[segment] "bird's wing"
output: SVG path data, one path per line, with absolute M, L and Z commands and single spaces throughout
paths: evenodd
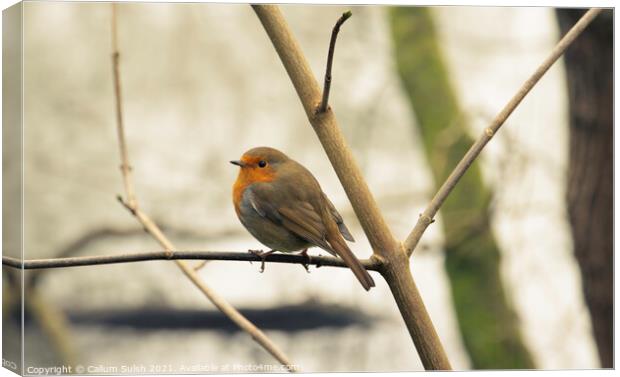
M 304 195 L 295 189 L 284 191 L 290 195 L 278 192 L 271 186 L 256 184 L 251 187 L 249 198 L 251 206 L 262 216 L 275 222 L 299 237 L 325 250 L 331 254 L 342 258 L 351 269 L 365 289 L 368 290 L 376 284 L 372 278 L 349 248 L 341 235 L 342 231 L 340 224 L 345 228 L 341 218 L 329 200 L 325 201 L 325 207 L 316 208 L 308 201 L 304 200 Z M 327 199 L 322 192 L 318 192 Z
M 248 199 L 253 209 L 261 216 L 268 219 L 277 224 L 282 226 L 299 237 L 317 246 L 322 248 L 335 256 L 336 254 L 333 249 L 326 240 L 326 235 L 327 231 L 319 214 L 309 202 L 296 198 L 292 197 L 287 200 L 282 200 L 281 194 L 276 193 L 270 186 L 258 184 L 255 184 L 248 188 L 249 192 Z M 273 203 L 283 203 L 278 205 Z
M 264 198 L 265 192 L 264 190 L 260 190 L 257 185 L 252 185 L 246 189 L 247 193 L 247 199 L 252 208 L 262 217 L 266 218 L 279 225 L 283 224 L 282 223 L 282 218 L 277 210 L 267 198 Z
M 326 239 L 327 231 L 319 215 L 308 202 L 299 202 L 291 205 L 280 207 L 278 210 L 283 219 L 282 225 L 290 231 L 302 238 L 315 245 L 320 247 L 333 255 L 337 255 Z
M 327 204 L 331 214 L 336 222 L 338 226 L 340 232 L 346 240 L 352 242 L 356 242 L 346 226 L 342 217 L 338 212 L 333 204 L 323 192 L 323 196 Z

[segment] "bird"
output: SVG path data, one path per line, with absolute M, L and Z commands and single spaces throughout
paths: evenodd
M 250 251 L 260 256 L 264 262 L 266 256 L 277 251 L 288 253 L 300 251 L 306 257 L 308 248 L 315 246 L 343 259 L 366 291 L 375 286 L 374 280 L 349 248 L 345 240 L 355 242 L 353 237 L 333 204 L 322 190 L 317 180 L 308 169 L 279 150 L 269 147 L 255 147 L 245 152 L 239 160 L 229 162 L 240 167 L 232 192 L 234 208 L 239 220 L 252 236 L 272 250 L 265 252 Z

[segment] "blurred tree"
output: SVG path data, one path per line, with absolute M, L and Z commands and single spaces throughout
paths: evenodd
M 521 338 L 518 320 L 507 299 L 499 272 L 500 254 L 489 224 L 488 205 L 491 195 L 483 183 L 478 167 L 475 163 L 465 175 L 446 201 L 441 210 L 446 238 L 446 256 L 445 263 L 450 282 L 460 329 L 474 368 L 534 368 L 533 361 Z M 440 50 L 431 12 L 428 8 L 412 7 L 395 7 L 390 10 L 392 32 L 399 74 L 411 105 L 414 109 L 422 135 L 427 156 L 437 184 L 442 183 L 474 141 L 467 135 L 468 127 L 461 114 L 456 96 L 452 88 Z
M 613 10 L 607 10 L 600 14 L 575 42 L 568 49 L 564 58 L 567 77 L 570 118 L 570 140 L 567 197 L 568 213 L 572 230 L 575 256 L 580 266 L 585 300 L 590 312 L 601 365 L 606 368 L 613 368 L 613 175 Z M 586 12 L 579 9 L 558 9 L 556 14 L 563 34 Z

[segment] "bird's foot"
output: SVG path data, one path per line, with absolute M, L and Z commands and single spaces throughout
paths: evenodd
M 299 254 L 308 260 L 307 263 L 302 263 L 302 265 L 308 274 L 309 273 L 310 273 L 309 267 L 311 262 L 311 257 L 308 253 L 308 249 L 306 248 Z
M 265 270 L 265 263 L 266 257 L 270 255 L 276 251 L 277 250 L 271 250 L 267 252 L 263 252 L 262 250 L 255 250 L 249 249 L 248 252 L 255 255 L 261 259 L 261 264 L 260 273 L 263 273 Z

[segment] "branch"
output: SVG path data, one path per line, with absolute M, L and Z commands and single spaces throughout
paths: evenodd
M 261 258 L 254 254 L 247 252 L 190 251 L 183 251 L 175 250 L 172 254 L 167 251 L 160 251 L 133 253 L 126 253 L 113 255 L 91 256 L 22 260 L 6 256 L 2 256 L 2 264 L 9 267 L 30 270 L 38 269 L 59 268 L 116 264 L 135 262 L 161 260 L 210 260 L 229 261 L 262 262 Z M 310 265 L 321 267 L 348 267 L 341 258 L 322 256 L 305 256 L 293 254 L 270 254 L 265 258 L 264 262 L 289 264 Z M 381 264 L 369 259 L 361 260 L 362 265 L 368 270 L 378 271 Z
M 252 5 L 254 10 L 273 44 L 296 90 L 309 120 L 317 135 L 347 195 L 368 239 L 374 251 L 373 258 L 381 258 L 384 254 L 400 248 L 398 243 L 392 235 L 352 155 L 339 128 L 333 112 L 329 107 L 325 113 L 316 113 L 316 109 L 321 100 L 321 91 L 305 57 L 278 7 L 274 5 Z
M 56 253 L 53 254 L 55 258 L 63 258 L 70 257 L 76 254 L 93 242 L 101 238 L 115 236 L 123 236 L 133 234 L 137 234 L 137 229 L 125 229 L 110 227 L 103 227 L 88 231 L 69 243 Z M 25 289 L 32 289 L 40 281 L 41 275 L 47 271 L 43 269 L 38 271 L 30 273 L 24 283 Z
M 321 103 L 317 111 L 319 113 L 323 113 L 327 111 L 332 75 L 331 77 L 332 66 L 336 40 L 341 26 L 347 19 L 351 17 L 352 13 L 351 11 L 346 11 L 348 12 L 343 13 L 336 23 L 332 31 L 329 48 L 328 55 L 324 84 L 323 94 Z
M 128 153 L 124 134 L 122 104 L 122 93 L 119 66 L 120 54 L 118 48 L 117 32 L 116 9 L 116 4 L 112 3 L 111 31 L 112 33 L 112 57 L 115 97 L 115 104 L 117 127 L 117 132 L 121 161 L 121 169 L 125 190 L 129 203 L 133 206 L 137 206 L 136 200 L 132 183 L 131 172 L 132 169 L 129 163 Z
M 432 223 L 435 216 L 446 199 L 458 182 L 486 145 L 497 132 L 514 110 L 553 64 L 565 51 L 587 26 L 603 9 L 593 9 L 589 10 L 557 44 L 549 55 L 526 81 L 486 129 L 461 160 L 440 188 L 418 220 L 415 226 L 405 241 L 404 246 L 408 256 L 412 254 L 428 226 Z
M 119 196 L 119 200 L 134 216 L 140 222 L 144 228 L 165 250 L 163 254 L 168 260 L 173 258 L 175 247 L 165 236 L 158 226 L 143 212 L 139 209 L 134 193 L 122 119 L 120 76 L 118 66 L 119 55 L 116 38 L 116 3 L 112 3 L 112 27 L 114 75 L 118 138 L 122 162 L 121 170 L 125 185 L 126 200 Z M 296 367 L 271 339 L 238 311 L 222 297 L 202 281 L 194 269 L 185 262 L 180 260 L 174 261 L 182 271 L 220 311 L 246 332 L 261 346 L 291 372 L 297 371 Z
M 296 90 L 308 117 L 354 209 L 374 252 L 371 259 L 383 263 L 380 272 L 388 284 L 423 364 L 426 369 L 445 370 L 451 369 L 449 361 L 411 275 L 408 260 L 401 244 L 394 238 L 383 217 L 349 149 L 339 128 L 333 111 L 329 108 L 323 113 L 314 112 L 321 99 L 319 87 L 299 46 L 278 7 L 270 5 L 253 5 L 253 8 L 274 46 Z
M 28 313 L 34 317 L 45 334 L 63 361 L 69 365 L 75 365 L 79 355 L 77 352 L 72 331 L 67 317 L 63 311 L 56 307 L 56 303 L 48 302 L 43 295 L 41 295 L 35 290 L 30 289 L 24 292 L 24 303 L 29 310 Z

